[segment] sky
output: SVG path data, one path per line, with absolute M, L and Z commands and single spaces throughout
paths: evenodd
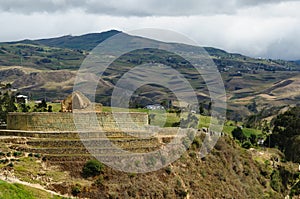
M 200 45 L 220 48 L 230 52 L 239 53 L 254 57 L 291 60 L 300 60 L 300 1 L 296 0 L 184 0 L 67 0 L 0 0 L 0 41 L 13 41 L 25 39 L 33 39 L 54 37 L 66 35 L 79 35 L 94 32 L 100 32 L 114 29 L 126 32 L 137 29 L 146 28 L 155 28 L 172 30 L 182 34 L 195 41 Z

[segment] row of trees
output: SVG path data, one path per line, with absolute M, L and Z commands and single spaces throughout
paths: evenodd
M 2 123 L 6 123 L 7 119 L 7 116 L 8 112 L 13 112 L 17 111 L 17 106 L 15 104 L 15 97 L 13 95 L 9 95 L 9 93 L 7 92 L 1 96 L 0 97 L 0 122 Z
M 300 164 L 300 107 L 293 107 L 286 112 L 282 114 L 280 114 L 272 121 L 273 125 L 273 129 L 272 134 L 268 136 L 267 140 L 270 142 L 270 146 L 273 147 L 277 147 L 282 151 L 285 153 L 287 159 L 295 162 L 299 162 Z
M 52 106 L 50 105 L 48 106 L 45 100 L 42 100 L 41 103 L 38 104 L 33 107 L 31 107 L 27 104 L 23 103 L 17 104 L 15 102 L 15 96 L 7 92 L 2 95 L 0 95 L 0 123 L 6 123 L 7 121 L 7 114 L 10 112 L 30 112 L 28 111 L 35 112 L 52 112 Z
M 243 131 L 241 127 L 236 127 L 232 132 L 232 134 L 233 138 L 239 141 L 242 145 L 242 147 L 246 148 L 250 148 L 252 146 L 257 146 L 259 137 L 255 134 L 251 134 L 250 137 L 247 137 Z
M 261 119 L 265 116 L 270 114 L 271 110 L 278 113 L 280 109 L 276 108 L 271 108 L 270 110 L 259 112 L 261 113 L 248 117 L 245 123 L 246 127 L 258 128 L 262 130 L 266 139 L 265 145 L 270 147 L 277 148 L 282 151 L 285 155 L 287 160 L 289 160 L 300 163 L 300 106 L 295 107 L 291 108 L 287 111 L 285 113 L 279 114 L 272 120 L 270 124 L 269 124 Z M 242 142 L 246 141 L 246 136 L 242 134 L 242 130 L 237 128 L 232 133 L 233 137 L 234 137 Z

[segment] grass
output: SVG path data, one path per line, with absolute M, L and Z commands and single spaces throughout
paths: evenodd
M 36 161 L 36 158 L 32 157 L 22 157 L 19 162 L 17 162 L 14 164 L 15 176 L 19 178 L 20 180 L 32 183 L 41 183 L 37 180 L 33 180 L 30 176 L 37 176 L 39 171 L 42 169 L 41 165 Z
M 23 185 L 15 183 L 13 184 L 8 183 L 4 181 L 0 180 L 0 199 L 37 199 L 41 198 L 50 199 L 60 199 L 63 197 L 56 196 L 52 196 L 51 194 L 41 190 Z
M 116 107 L 112 108 L 113 107 L 107 106 L 103 106 L 102 109 L 103 112 L 112 112 L 112 109 L 114 110 L 113 111 L 118 112 L 122 112 L 126 111 L 133 112 L 144 112 L 148 113 L 149 111 L 148 109 L 138 108 L 128 108 L 130 109 L 124 108 L 120 108 Z
M 244 134 L 248 137 L 250 137 L 251 134 L 260 135 L 262 134 L 262 131 L 257 129 L 245 128 L 243 128 L 243 130 Z

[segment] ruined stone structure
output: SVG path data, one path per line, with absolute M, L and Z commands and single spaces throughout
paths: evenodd
M 73 110 L 80 111 L 86 111 L 101 112 L 102 110 L 102 104 L 97 103 L 93 103 L 85 96 L 80 92 L 78 91 L 76 91 L 71 94 L 65 99 L 61 102 L 61 108 L 60 112 L 73 112 Z
M 77 129 L 76 125 L 81 125 L 79 129 L 85 129 L 85 124 L 87 130 L 91 129 L 91 124 L 90 119 L 96 115 L 97 121 L 99 126 L 94 124 L 95 128 L 99 127 L 108 130 L 118 130 L 120 122 L 123 127 L 130 129 L 137 129 L 141 126 L 148 125 L 148 117 L 147 113 L 121 113 L 123 112 L 115 113 L 105 112 L 101 113 L 89 112 L 81 112 L 82 116 L 78 117 L 74 119 L 73 113 L 51 112 L 53 113 L 43 112 L 33 112 L 31 113 L 9 113 L 7 123 L 7 129 L 14 130 L 39 131 L 76 131 Z M 115 118 L 119 119 L 118 120 L 118 125 L 117 123 Z

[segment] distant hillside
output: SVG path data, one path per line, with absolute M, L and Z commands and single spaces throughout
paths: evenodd
M 68 35 L 60 37 L 54 38 L 35 40 L 26 40 L 14 42 L 8 42 L 8 44 L 15 44 L 20 43 L 38 45 L 43 45 L 52 47 L 63 48 L 67 48 L 77 50 L 87 50 L 89 51 L 108 38 L 116 34 L 120 33 L 120 31 L 114 30 L 110 30 L 110 31 L 99 33 L 95 33 L 87 34 L 79 36 L 74 36 Z
M 0 81 L 6 83 L 10 83 L 22 93 L 30 93 L 34 99 L 46 96 L 48 100 L 62 98 L 71 92 L 76 70 L 78 69 L 90 50 L 106 39 L 121 32 L 114 30 L 101 33 L 95 33 L 78 36 L 66 36 L 55 38 L 36 40 L 25 40 L 16 42 L 0 43 Z M 238 54 L 230 53 L 223 50 L 209 47 L 205 47 L 211 58 L 217 66 L 223 78 L 228 99 L 228 116 L 232 119 L 240 120 L 243 116 L 251 114 L 263 109 L 271 106 L 294 105 L 298 103 L 299 99 L 299 94 L 295 91 L 297 80 L 300 70 L 300 65 L 296 62 L 292 62 L 280 60 L 261 59 L 257 59 Z M 110 96 L 117 81 L 124 73 L 134 66 L 145 63 L 153 62 L 164 64 L 175 68 L 189 79 L 193 87 L 197 92 L 199 99 L 205 103 L 209 103 L 208 91 L 202 79 L 189 63 L 179 57 L 166 52 L 153 49 L 145 49 L 137 52 L 132 52 L 124 55 L 114 62 L 112 65 L 104 74 L 98 89 L 96 99 L 103 104 L 109 105 L 110 101 Z M 173 98 L 168 91 L 160 87 L 148 85 L 139 90 L 137 94 L 141 98 L 136 100 L 141 106 L 150 103 L 160 103 L 167 98 Z M 186 52 L 191 58 L 194 53 L 200 50 L 198 47 L 181 44 L 171 44 L 176 48 Z M 133 42 L 138 38 L 127 34 L 127 38 Z M 72 74 L 67 78 L 63 75 L 68 73 Z M 155 99 L 151 93 L 156 93 Z M 250 105 L 255 103 L 255 109 Z
M 66 48 L 82 50 L 91 50 L 99 44 L 108 38 L 116 34 L 120 33 L 121 32 L 116 30 L 112 30 L 110 31 L 99 33 L 93 33 L 80 36 L 70 36 L 70 35 L 57 38 L 48 39 L 36 40 L 33 42 L 37 42 L 35 43 L 53 47 Z

